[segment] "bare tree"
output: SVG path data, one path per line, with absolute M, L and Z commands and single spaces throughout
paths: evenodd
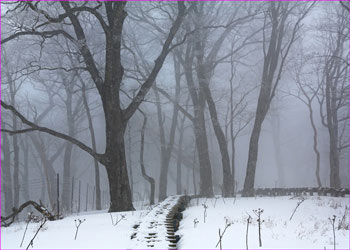
M 253 130 L 250 138 L 248 158 L 246 173 L 243 192 L 243 196 L 252 196 L 253 194 L 256 167 L 258 155 L 258 146 L 260 134 L 263 122 L 270 107 L 270 105 L 280 81 L 285 64 L 290 50 L 297 38 L 297 33 L 300 29 L 301 23 L 302 21 L 315 3 L 310 4 L 306 3 L 302 5 L 300 3 L 280 2 L 269 2 L 267 5 L 268 7 L 264 14 L 265 16 L 263 30 L 263 44 L 264 60 L 261 84 Z M 292 23 L 294 15 L 296 17 L 290 37 L 287 36 L 286 32 Z M 270 36 L 266 38 L 266 33 L 269 26 L 271 26 Z
M 91 4 L 73 4 L 69 2 L 56 3 L 51 11 L 46 10 L 44 4 L 28 2 L 20 2 L 17 11 L 24 11 L 33 13 L 42 17 L 42 22 L 33 22 L 30 29 L 18 31 L 1 40 L 2 46 L 15 38 L 23 36 L 37 36 L 41 38 L 49 38 L 53 36 L 63 36 L 74 45 L 81 56 L 86 69 L 94 83 L 101 99 L 106 123 L 106 148 L 103 154 L 98 153 L 80 141 L 67 135 L 36 124 L 27 119 L 12 106 L 1 101 L 2 108 L 9 110 L 31 129 L 47 133 L 73 143 L 92 156 L 105 166 L 108 176 L 111 204 L 110 202 L 110 212 L 118 211 L 133 210 L 130 188 L 126 164 L 124 134 L 127 123 L 136 111 L 151 87 L 159 72 L 167 55 L 174 46 L 172 42 L 186 12 L 186 8 L 184 2 L 178 2 L 178 13 L 163 44 L 161 51 L 155 62 L 154 66 L 129 105 L 123 109 L 120 102 L 120 89 L 124 74 L 124 70 L 121 60 L 121 40 L 125 19 L 128 15 L 125 10 L 126 2 L 99 2 Z M 98 68 L 92 52 L 88 44 L 86 33 L 86 28 L 81 20 L 81 13 L 92 15 L 99 23 L 105 37 L 105 50 L 106 54 L 103 72 Z M 69 19 L 75 34 L 71 35 L 70 29 L 57 29 L 51 24 L 62 23 Z M 50 13 L 58 8 L 61 13 L 56 16 Z M 100 10 L 105 7 L 105 14 Z
M 320 153 L 318 149 L 318 131 L 315 122 L 313 112 L 314 114 L 313 107 L 313 101 L 316 99 L 320 89 L 320 85 L 314 87 L 312 83 L 312 78 L 307 78 L 310 76 L 306 73 L 302 71 L 309 62 L 310 64 L 310 60 L 304 60 L 305 56 L 302 55 L 304 61 L 297 65 L 295 71 L 295 81 L 298 87 L 298 94 L 294 95 L 295 94 L 291 94 L 304 104 L 305 104 L 308 110 L 309 114 L 309 118 L 313 133 L 313 150 L 315 154 L 316 158 L 315 166 L 315 175 L 317 182 L 318 187 L 321 187 L 322 185 L 320 177 Z
M 329 152 L 330 170 L 330 187 L 340 188 L 340 178 L 339 167 L 340 161 L 339 156 L 341 151 L 349 147 L 348 138 L 344 134 L 349 121 L 349 115 L 348 111 L 349 105 L 348 95 L 349 89 L 349 57 L 347 49 L 348 45 L 348 12 L 342 8 L 335 8 L 332 16 L 327 19 L 328 21 L 322 29 L 325 33 L 325 52 L 323 56 L 322 67 L 321 72 L 322 76 L 321 85 L 321 93 L 317 96 L 320 104 L 320 113 L 323 125 L 328 129 L 330 153 Z

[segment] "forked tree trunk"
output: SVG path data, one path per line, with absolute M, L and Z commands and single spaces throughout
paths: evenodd
M 193 80 L 193 68 L 192 70 L 194 55 L 192 48 L 192 40 L 187 42 L 186 54 L 185 59 L 183 63 L 183 69 L 184 67 L 186 81 L 188 86 L 193 106 L 194 111 L 193 120 L 192 118 L 196 147 L 199 161 L 200 175 L 200 187 L 199 194 L 203 197 L 213 197 L 213 192 L 212 173 L 208 145 L 208 140 L 206 131 L 205 118 L 205 97 L 203 91 L 199 90 L 198 92 Z M 179 57 L 181 55 L 176 55 Z
M 155 191 L 155 181 L 153 177 L 149 176 L 146 172 L 144 162 L 144 143 L 145 131 L 147 122 L 147 118 L 145 114 L 142 112 L 141 112 L 144 117 L 143 125 L 141 130 L 141 134 L 140 153 L 140 164 L 142 176 L 150 185 L 150 205 L 154 205 Z
M 206 99 L 208 105 L 212 123 L 216 137 L 219 147 L 221 155 L 223 174 L 223 185 L 222 189 L 224 197 L 233 197 L 233 181 L 231 173 L 230 165 L 230 161 L 229 157 L 227 144 L 224 133 L 219 123 L 215 103 L 211 95 L 211 92 L 209 88 L 209 80 L 205 70 L 206 68 L 203 62 L 203 56 L 200 56 L 197 54 L 198 61 L 197 72 L 200 87 L 205 95 Z

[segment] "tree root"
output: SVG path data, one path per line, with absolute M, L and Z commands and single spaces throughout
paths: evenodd
M 22 210 L 28 206 L 32 205 L 38 212 L 42 214 L 44 218 L 47 218 L 47 220 L 52 221 L 59 219 L 59 216 L 55 214 L 56 215 L 54 215 L 47 210 L 49 209 L 45 208 L 41 203 L 40 205 L 37 203 L 33 201 L 29 200 L 21 205 L 17 210 L 17 208 L 13 208 L 13 213 L 10 215 L 5 217 L 1 216 L 1 226 L 7 227 L 11 225 L 14 221 L 17 215 L 22 212 Z

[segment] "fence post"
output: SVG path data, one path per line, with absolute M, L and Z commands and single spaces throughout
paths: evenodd
M 57 173 L 57 216 L 59 217 L 60 210 L 59 197 L 59 173 Z
M 71 197 L 71 213 L 73 213 L 73 205 L 74 191 L 74 175 L 72 178 L 72 182 Z

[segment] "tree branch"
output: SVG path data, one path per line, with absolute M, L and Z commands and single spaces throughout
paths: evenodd
M 179 103 L 174 100 L 173 99 L 166 91 L 156 86 L 154 86 L 155 89 L 165 97 L 171 102 L 176 105 L 176 106 L 188 119 L 193 120 L 194 118 L 189 112 L 182 107 Z
M 155 60 L 155 64 L 150 74 L 145 82 L 144 82 L 139 91 L 127 108 L 123 112 L 124 118 L 124 122 L 127 122 L 135 112 L 139 106 L 150 89 L 160 70 L 164 62 L 166 57 L 169 52 L 169 48 L 182 22 L 183 18 L 185 14 L 186 7 L 185 7 L 184 3 L 179 1 L 178 4 L 178 8 L 179 12 L 177 17 L 171 28 L 167 38 L 164 44 L 161 52 L 157 59 Z
M 103 154 L 100 154 L 94 151 L 94 150 L 87 146 L 83 143 L 76 139 L 59 132 L 52 130 L 48 128 L 39 126 L 28 120 L 12 106 L 7 104 L 2 101 L 1 102 L 1 106 L 5 109 L 10 111 L 16 116 L 25 124 L 31 127 L 30 131 L 34 131 L 34 130 L 46 133 L 65 140 L 70 142 L 74 144 L 92 156 L 97 160 L 103 164 L 104 164 L 103 159 Z M 16 131 L 11 131 L 14 132 Z
M 5 44 L 5 43 L 18 37 L 23 36 L 31 35 L 40 36 L 43 38 L 50 38 L 54 36 L 62 35 L 70 40 L 74 42 L 76 42 L 76 41 L 70 34 L 63 30 L 59 30 L 45 31 L 41 32 L 39 31 L 32 30 L 28 31 L 23 31 L 13 34 L 8 37 L 1 40 L 1 45 Z

